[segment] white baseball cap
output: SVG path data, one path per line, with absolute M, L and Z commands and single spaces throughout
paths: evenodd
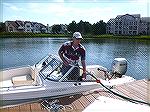
M 73 34 L 73 38 L 79 39 L 83 39 L 81 33 L 80 32 L 76 32 L 74 33 Z

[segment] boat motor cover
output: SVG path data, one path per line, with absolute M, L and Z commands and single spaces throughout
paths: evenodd
M 127 60 L 124 58 L 115 58 L 113 62 L 112 63 L 112 73 L 117 74 L 124 75 L 126 73 L 127 69 Z

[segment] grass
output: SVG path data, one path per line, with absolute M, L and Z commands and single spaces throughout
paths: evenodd
M 13 33 L 7 32 L 0 32 L 0 38 L 31 38 L 36 37 L 34 38 L 40 37 L 38 38 L 45 37 L 51 37 L 55 38 L 66 37 L 64 38 L 68 37 L 69 38 L 73 36 L 69 34 L 54 34 L 40 33 L 34 34 L 36 33 L 32 33 L 16 32 L 11 32 Z M 145 35 L 133 36 L 129 36 L 113 35 L 107 35 L 109 34 L 101 35 L 95 35 L 90 34 L 86 35 L 83 35 L 84 38 L 109 38 L 107 39 L 111 38 L 128 39 L 145 39 L 150 40 L 150 35 Z
M 39 37 L 67 37 L 70 35 L 60 34 L 54 34 L 40 33 L 35 33 L 37 34 L 33 33 L 29 33 L 19 32 L 10 32 L 12 33 L 8 32 L 1 32 L 0 34 L 0 38 L 20 38 L 27 37 L 25 38 Z
M 107 35 L 97 35 L 92 37 L 95 38 L 115 38 L 119 39 L 117 38 L 122 39 L 145 39 L 150 40 L 150 35 L 142 35 L 130 36 L 116 35 L 109 35 L 105 34 Z

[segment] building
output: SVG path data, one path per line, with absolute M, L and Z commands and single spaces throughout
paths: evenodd
M 107 23 L 106 26 L 106 32 L 107 34 L 122 35 L 141 35 L 139 34 L 145 35 L 149 35 L 150 33 L 150 17 L 143 17 L 141 18 L 140 14 L 136 14 L 130 15 L 131 14 L 126 14 L 124 15 L 119 15 L 115 18 L 110 19 Z
M 141 23 L 140 28 L 140 33 L 142 34 L 146 34 L 150 35 L 150 17 L 143 17 L 142 16 L 141 21 L 140 25 Z
M 5 21 L 6 31 L 7 32 L 24 32 L 39 33 L 53 33 L 52 28 L 53 30 L 54 24 L 53 26 L 49 26 L 49 24 L 47 24 L 47 26 L 44 25 L 40 23 L 35 22 L 25 21 L 15 20 L 17 21 Z M 67 27 L 67 25 L 60 24 L 59 27 L 60 25 L 60 31 L 57 33 L 61 34 L 64 34 L 68 32 Z
M 40 33 L 46 33 L 47 31 L 47 30 L 46 26 L 40 23 L 35 22 L 25 21 L 15 20 L 17 21 L 5 21 L 6 31 L 7 32 L 25 32 Z
M 60 24 L 61 28 L 61 29 L 59 33 L 63 34 L 68 33 L 67 26 L 67 25 Z
M 22 21 L 15 20 L 17 21 L 6 21 L 5 24 L 6 28 L 6 32 L 24 32 L 24 22 Z

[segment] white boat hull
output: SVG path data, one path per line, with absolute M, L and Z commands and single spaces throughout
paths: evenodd
M 102 87 L 99 83 L 93 82 L 58 82 L 60 83 L 56 82 L 50 81 L 52 82 L 45 82 L 45 85 L 29 87 L 29 86 L 22 88 L 18 87 L 14 88 L 8 88 L 10 89 L 2 92 L 4 93 L 1 93 L 2 98 L 0 102 L 2 102 L 1 106 L 7 106 L 14 105 L 22 103 L 34 101 L 46 99 L 52 99 L 66 96 L 70 95 L 79 94 L 83 92 L 88 91 L 95 89 L 102 88 Z M 105 84 L 107 86 L 111 86 L 119 84 L 121 84 L 129 82 L 133 81 L 133 79 L 129 77 L 124 77 L 124 79 L 119 78 L 118 81 L 120 83 L 114 83 L 112 79 L 112 81 L 108 81 L 102 80 L 103 84 Z M 123 82 L 121 83 L 122 80 L 124 80 L 125 79 L 130 79 Z M 114 81 L 116 80 L 117 81 L 115 78 Z
M 62 63 L 56 58 L 50 55 L 43 59 L 45 60 L 40 62 L 33 66 L 22 67 L 9 69 L 1 71 L 0 72 L 0 76 L 1 74 L 3 79 L 0 80 L 0 108 L 4 108 L 5 106 L 9 106 L 16 105 L 22 103 L 29 102 L 46 99 L 51 99 L 58 98 L 70 95 L 79 94 L 83 92 L 88 91 L 95 89 L 102 88 L 102 87 L 99 82 L 98 84 L 94 78 L 90 76 L 87 76 L 87 80 L 86 81 L 68 80 L 67 77 L 73 68 L 69 69 L 67 73 L 63 76 L 60 71 Z M 96 65 L 89 65 L 91 66 L 87 66 L 87 70 L 92 73 L 94 72 L 94 75 L 100 79 L 103 84 L 107 86 L 111 86 L 129 82 L 134 81 L 134 79 L 125 75 L 123 78 L 113 79 L 109 81 L 103 80 L 104 72 L 99 72 L 98 69 L 102 66 Z M 43 66 L 43 62 L 45 62 L 46 65 Z M 53 66 L 56 64 L 58 66 Z
M 47 82 L 50 84 L 38 86 L 37 87 L 25 88 L 26 87 L 22 88 L 17 87 L 15 88 L 11 88 L 8 90 L 2 92 L 4 93 L 1 93 L 2 98 L 1 101 L 2 102 L 1 106 L 5 106 L 9 104 L 10 105 L 14 105 L 14 104 L 26 102 L 33 101 L 41 99 L 47 99 L 47 98 L 51 99 L 58 98 L 64 96 L 72 95 L 77 94 L 94 89 L 96 89 L 100 87 L 100 85 L 95 82 L 81 82 L 80 84 L 76 82 L 68 82 L 70 83 L 62 82 Z M 62 86 L 63 84 L 63 88 Z

